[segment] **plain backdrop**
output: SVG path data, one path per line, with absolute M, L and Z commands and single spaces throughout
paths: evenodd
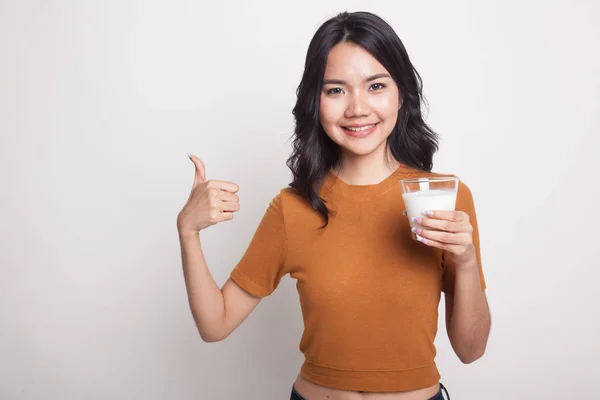
M 0 399 L 286 399 L 303 359 L 298 346 L 303 327 L 295 283 L 289 276 L 225 342 L 203 343 L 195 329 L 186 298 L 175 221 L 191 189 L 194 169 L 186 154 L 192 151 L 204 160 L 209 179 L 229 180 L 240 184 L 241 209 L 234 220 L 205 230 L 202 237 L 209 267 L 218 285 L 223 284 L 245 250 L 270 200 L 292 180 L 286 165 L 294 122 L 291 114 L 308 44 L 318 25 L 341 11 L 369 10 L 385 18 L 400 36 L 422 78 L 428 103 L 427 121 L 441 136 L 441 148 L 434 158 L 434 172 L 455 173 L 472 188 L 480 221 L 483 261 L 493 325 L 485 357 L 466 366 L 454 355 L 446 335 L 442 300 L 436 362 L 453 399 L 598 399 L 600 316 L 597 293 L 600 275 L 598 271 L 600 104 L 600 3 L 595 0 L 506 1 L 255 1 L 251 2 L 157 1 L 14 1 L 1 0 L 0 11 Z

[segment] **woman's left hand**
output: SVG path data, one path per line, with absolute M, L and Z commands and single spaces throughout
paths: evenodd
M 452 253 L 454 260 L 458 265 L 471 265 L 476 264 L 476 253 L 472 238 L 473 228 L 469 220 L 469 215 L 462 211 L 428 211 L 425 216 L 413 218 L 413 223 L 419 226 L 412 228 L 412 232 L 416 234 L 417 239 L 426 245 L 444 250 Z

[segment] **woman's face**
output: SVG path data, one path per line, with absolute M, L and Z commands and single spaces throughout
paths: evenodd
M 332 48 L 328 56 L 325 71 L 320 103 L 320 122 L 327 135 L 341 147 L 344 156 L 385 155 L 387 138 L 396 124 L 398 112 L 401 105 L 399 90 L 389 73 L 372 55 L 361 47 L 351 43 L 341 42 Z

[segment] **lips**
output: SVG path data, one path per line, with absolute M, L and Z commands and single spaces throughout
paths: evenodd
M 373 124 L 368 124 L 348 126 L 343 126 L 342 128 L 346 135 L 354 137 L 364 137 L 374 132 L 377 127 L 378 123 Z

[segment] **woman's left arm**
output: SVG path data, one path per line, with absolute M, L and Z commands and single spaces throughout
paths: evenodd
M 491 325 L 491 318 L 485 292 L 481 290 L 479 274 L 479 270 L 476 266 L 473 271 L 456 272 L 455 290 L 454 294 L 445 293 L 446 317 L 446 327 L 450 342 L 456 354 L 463 363 L 468 364 L 483 356 L 486 347 Z
M 412 228 L 418 240 L 427 245 L 441 249 L 449 253 L 455 272 L 453 294 L 449 293 L 445 294 L 446 312 L 446 326 L 450 342 L 455 352 L 461 361 L 466 364 L 473 362 L 484 354 L 491 326 L 491 318 L 486 296 L 481 284 L 480 270 L 472 237 L 473 228 L 469 220 L 469 215 L 462 211 L 435 211 L 415 221 L 421 228 Z

